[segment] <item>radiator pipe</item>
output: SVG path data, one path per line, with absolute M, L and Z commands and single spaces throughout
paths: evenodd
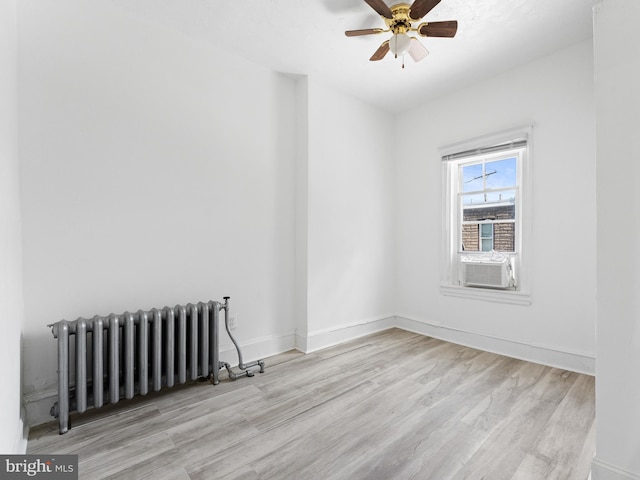
M 220 368 L 224 367 L 227 371 L 230 379 L 235 380 L 243 376 L 252 377 L 255 373 L 255 371 L 259 371 L 259 373 L 264 373 L 264 362 L 262 359 L 246 364 L 243 361 L 241 350 L 237 342 L 231 332 L 229 326 L 229 296 L 224 297 L 224 304 L 220 304 L 220 310 L 224 310 L 225 327 L 227 332 L 237 351 L 239 360 L 238 367 L 242 372 L 235 373 L 228 362 L 220 362 L 219 364 Z M 259 367 L 258 370 L 251 370 L 255 367 Z

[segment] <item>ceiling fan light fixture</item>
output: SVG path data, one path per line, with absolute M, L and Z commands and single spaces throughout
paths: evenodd
M 411 46 L 411 37 L 403 33 L 398 33 L 393 35 L 389 42 L 389 46 L 390 50 L 396 57 L 406 54 L 409 50 Z

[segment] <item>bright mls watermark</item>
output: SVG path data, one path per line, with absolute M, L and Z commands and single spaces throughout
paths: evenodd
M 62 480 L 78 480 L 78 455 L 0 455 L 0 480 L 37 479 Z

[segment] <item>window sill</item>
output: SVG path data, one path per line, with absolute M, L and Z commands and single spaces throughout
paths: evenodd
M 459 286 L 455 285 L 442 284 L 439 289 L 443 295 L 448 296 L 486 301 L 497 303 L 501 303 L 526 306 L 531 305 L 531 297 L 530 293 L 518 291 L 500 290 Z

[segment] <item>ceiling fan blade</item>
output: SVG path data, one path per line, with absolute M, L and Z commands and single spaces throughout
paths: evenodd
M 458 22 L 454 20 L 455 21 L 445 21 L 426 23 L 421 24 L 418 28 L 418 31 L 420 35 L 428 37 L 444 37 L 451 38 L 455 36 L 457 31 Z
M 372 56 L 369 61 L 377 61 L 383 59 L 390 49 L 389 44 L 389 40 L 384 41 L 381 45 Z
M 383 33 L 384 31 L 383 29 L 377 28 L 373 28 L 371 29 L 367 29 L 355 30 L 345 31 L 345 35 L 348 37 L 359 36 L 363 35 L 376 34 Z
M 409 15 L 412 20 L 417 20 L 422 18 L 434 8 L 441 0 L 415 0 L 411 6 Z
M 427 49 L 414 37 L 411 38 L 410 46 L 408 52 L 414 61 L 418 62 L 425 58 L 429 53 Z
M 372 8 L 380 15 L 388 19 L 392 19 L 393 15 L 391 10 L 387 4 L 382 0 L 365 0 L 366 3 Z

